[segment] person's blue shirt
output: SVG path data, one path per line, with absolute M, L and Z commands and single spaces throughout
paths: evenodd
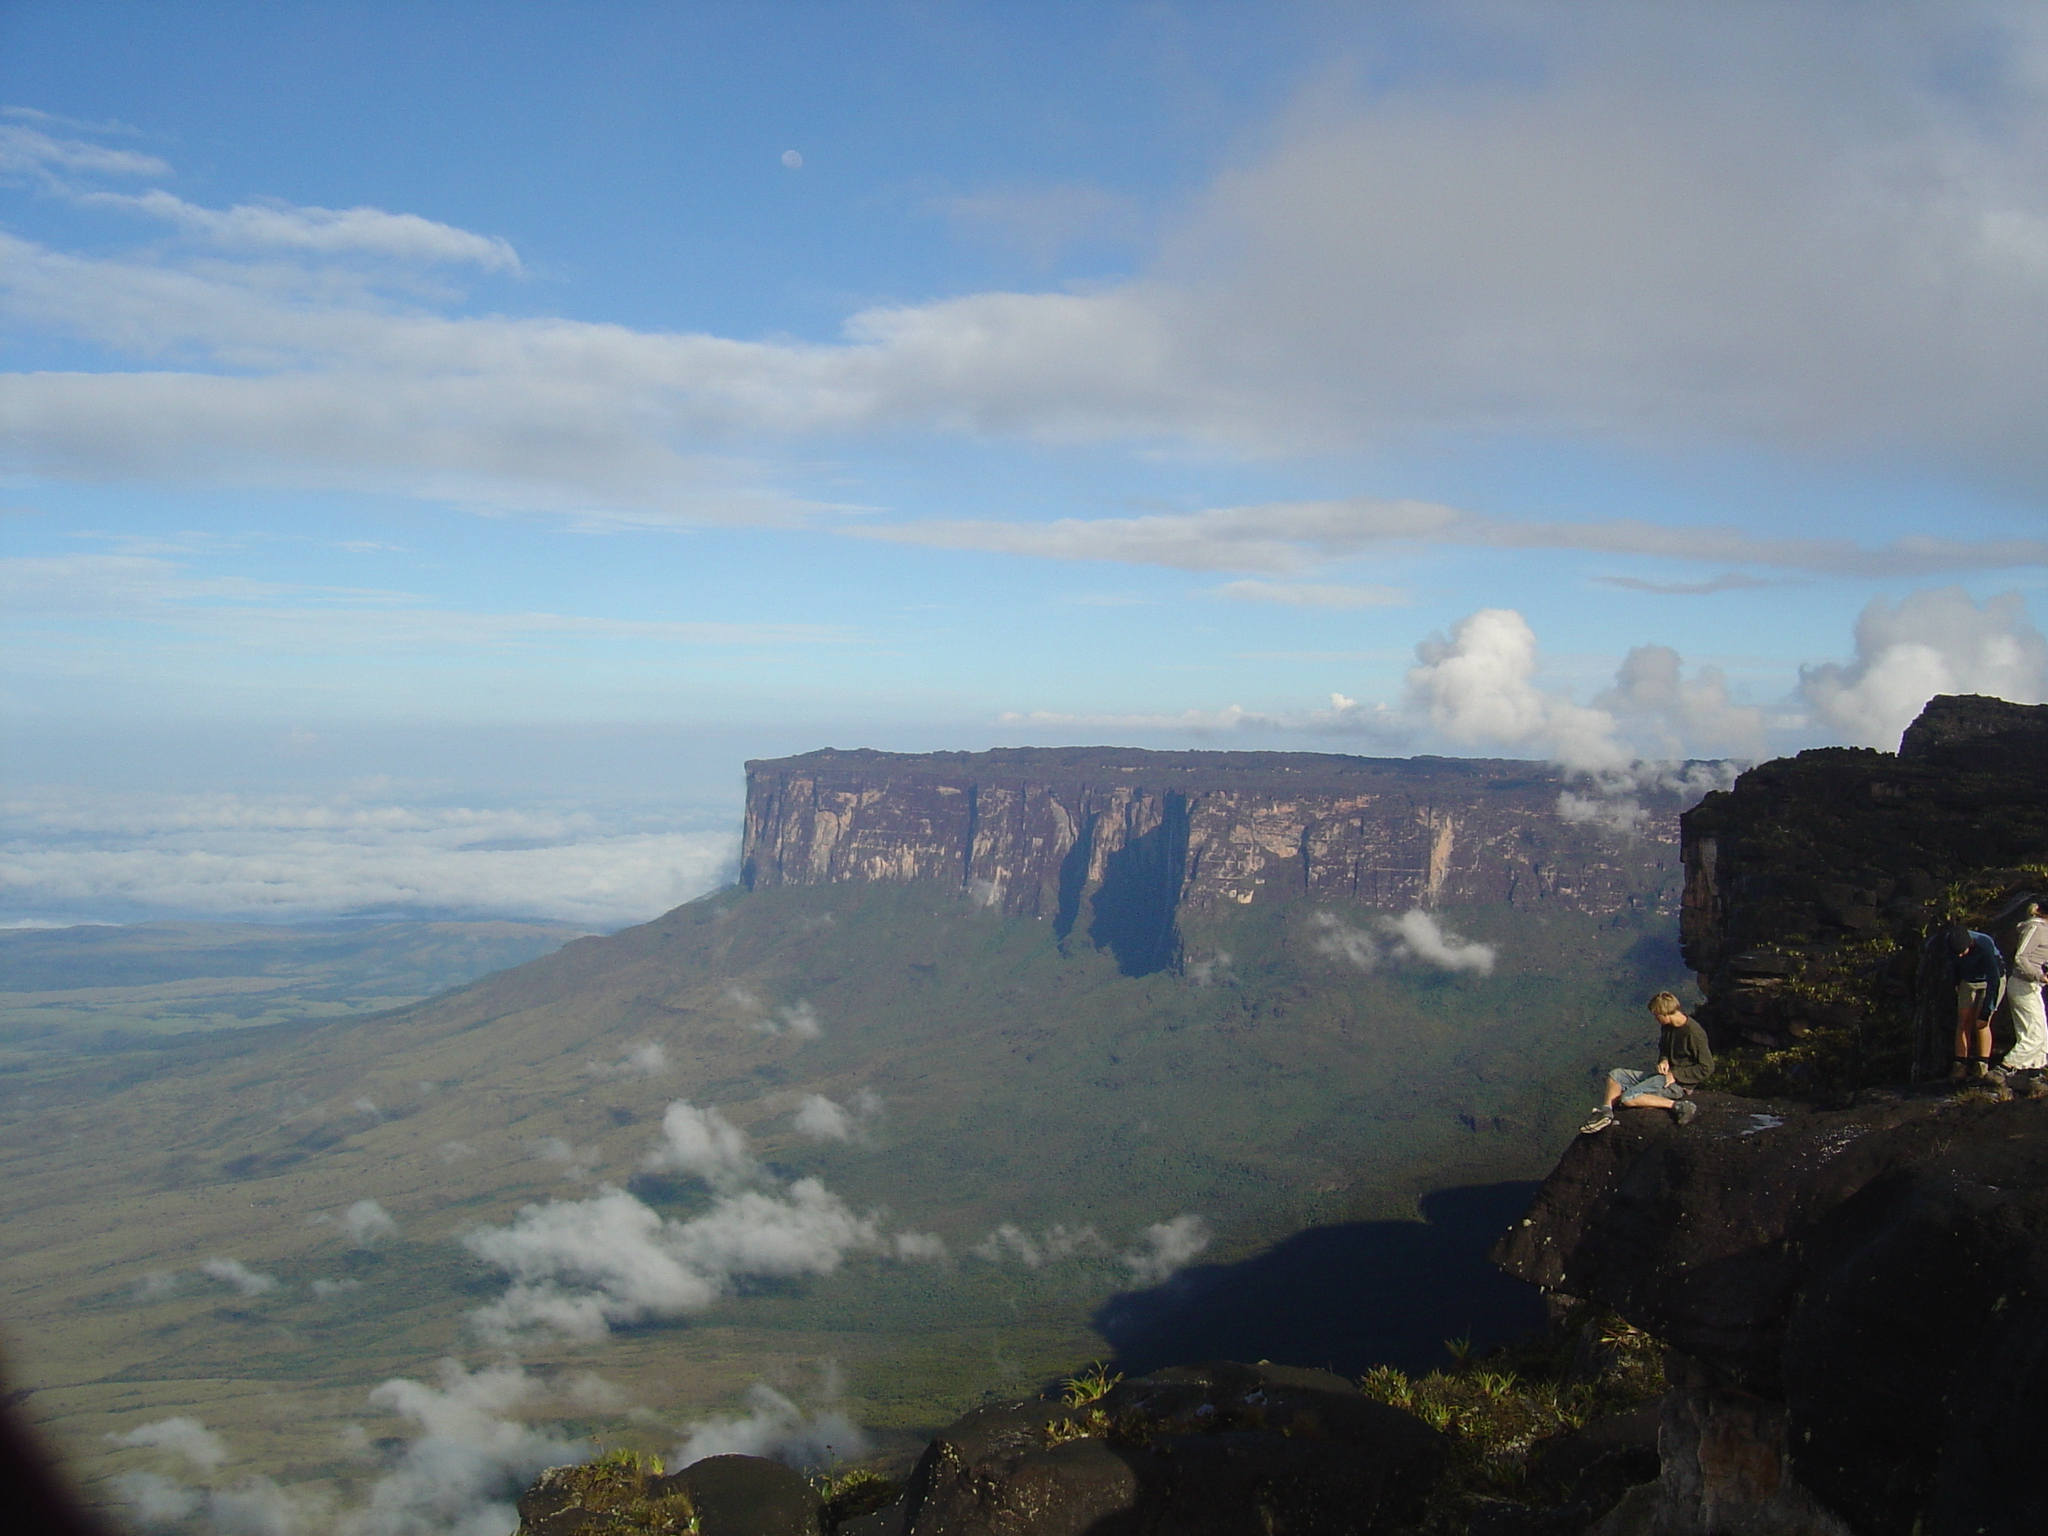
M 1960 954 L 1952 954 L 1950 962 L 1953 980 L 1958 984 L 1982 983 L 1995 987 L 2005 974 L 2003 960 L 1993 939 L 1985 933 L 1970 931 L 1970 949 Z

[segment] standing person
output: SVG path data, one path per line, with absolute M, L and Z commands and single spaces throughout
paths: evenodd
M 1670 1109 L 1678 1125 L 1688 1124 L 1698 1111 L 1689 1094 L 1710 1076 L 1716 1064 L 1704 1030 L 1683 1012 L 1678 998 L 1667 990 L 1654 995 L 1647 1005 L 1659 1028 L 1659 1060 L 1650 1073 L 1622 1067 L 1609 1072 L 1603 1103 L 1581 1128 L 1582 1135 L 1600 1132 L 1615 1123 L 1615 1106 Z
M 1991 936 L 1957 925 L 1948 931 L 1949 967 L 1957 1002 L 1957 1023 L 1950 1080 L 1981 1079 L 1988 1074 L 1992 1044 L 1990 1021 L 2001 996 L 2005 965 Z
M 2015 1042 L 2002 1061 L 2005 1072 L 2038 1071 L 2048 1066 L 2048 1016 L 2044 1016 L 2043 983 L 2048 977 L 2048 919 L 2043 919 L 2039 899 L 2028 899 L 2022 905 L 2006 987 L 2009 1011 L 2015 1029 Z

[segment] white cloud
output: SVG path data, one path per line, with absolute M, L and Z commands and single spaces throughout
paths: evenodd
M 367 1248 L 400 1232 L 399 1225 L 379 1203 L 372 1199 L 361 1199 L 350 1205 L 338 1221 L 351 1247 Z
M 1372 920 L 1380 935 L 1352 926 L 1330 911 L 1316 911 L 1309 916 L 1310 946 L 1316 952 L 1368 973 L 1384 963 L 1411 963 L 1439 969 L 1490 974 L 1498 956 L 1492 946 L 1460 939 L 1422 909 L 1412 909 L 1398 916 L 1379 914 Z
M 851 1142 L 860 1139 L 881 1110 L 881 1101 L 872 1091 L 862 1089 L 844 1106 L 823 1095 L 814 1093 L 805 1095 L 792 1117 L 792 1127 L 801 1134 L 818 1141 Z
M 1854 659 L 1847 666 L 1831 663 L 1802 669 L 1800 692 L 1821 721 L 1852 743 L 1894 750 L 1904 728 L 1934 694 L 1985 694 L 2027 704 L 2048 700 L 2048 643 L 2030 621 L 2019 593 L 2009 593 L 1977 603 L 1958 587 L 1912 592 L 1895 605 L 1882 598 L 1873 599 L 1856 622 Z
M 504 1365 L 469 1372 L 453 1359 L 441 1362 L 438 1386 L 403 1378 L 386 1381 L 369 1393 L 371 1402 L 407 1420 L 415 1431 L 392 1470 L 378 1480 L 365 1503 L 338 1522 L 337 1536 L 478 1536 L 510 1530 L 517 1522 L 515 1499 L 542 1469 L 584 1459 L 588 1446 L 520 1423 L 515 1415 L 542 1403 L 547 1388 L 516 1366 Z
M 0 892 L 14 910 L 148 917 L 294 919 L 394 910 L 560 919 L 604 928 L 647 919 L 715 887 L 725 877 L 737 844 L 730 832 L 641 830 L 582 811 L 401 804 L 366 796 L 125 795 L 51 786 L 17 791 L 0 803 Z
M 1570 768 L 1585 770 L 1624 766 L 1629 756 L 1615 741 L 1616 720 L 1606 711 L 1578 706 L 1563 695 L 1535 687 L 1536 637 L 1522 616 L 1512 610 L 1485 608 L 1454 625 L 1450 638 L 1433 637 L 1417 645 L 1418 665 L 1408 672 L 1406 708 L 1448 741 L 1458 744 L 1534 748 Z
M 1035 1238 L 1013 1223 L 1002 1223 L 969 1253 L 993 1264 L 1013 1259 L 1031 1269 L 1077 1257 L 1099 1256 L 1108 1253 L 1108 1245 L 1092 1225 L 1072 1227 L 1059 1222 L 1045 1229 Z
M 179 1288 L 178 1277 L 170 1271 L 155 1270 L 147 1272 L 135 1286 L 134 1299 L 140 1303 L 150 1303 L 165 1299 L 176 1293 Z
M 746 1394 L 747 1413 L 739 1417 L 711 1418 L 691 1425 L 685 1439 L 668 1458 L 669 1466 L 680 1469 L 712 1456 L 734 1454 L 773 1458 L 810 1472 L 860 1459 L 870 1450 L 868 1438 L 843 1412 L 827 1407 L 808 1414 L 788 1397 L 763 1384 L 755 1384 Z
M 2021 11 L 1978 8 L 1610 7 L 1461 11 L 1443 22 L 1445 51 L 1500 61 L 1482 86 L 1450 69 L 1346 84 L 1335 63 L 1169 223 L 1136 277 L 1084 291 L 990 292 L 858 312 L 833 343 L 743 341 L 554 318 L 480 316 L 392 301 L 340 260 L 369 247 L 408 261 L 513 262 L 505 244 L 415 214 L 248 205 L 220 212 L 158 194 L 136 206 L 210 241 L 259 242 L 261 261 L 85 257 L 9 240 L 7 302 L 15 329 L 82 336 L 133 360 L 133 374 L 13 374 L 0 397 L 25 469 L 97 480 L 111 475 L 370 489 L 496 506 L 625 517 L 787 521 L 813 510 L 722 455 L 732 440 L 928 430 L 1047 440 L 1173 438 L 1213 450 L 1265 453 L 1442 441 L 1444 434 L 1572 435 L 1628 445 L 1708 441 L 1960 464 L 1990 479 L 2039 484 L 2048 470 L 2038 403 L 2048 396 L 2048 197 L 2035 174 L 2048 140 L 2038 33 Z M 1201 569 L 1293 569 L 1304 549 L 1283 535 L 1219 561 L 1183 528 L 1128 520 L 1082 540 Z M 1052 242 L 1108 213 L 1091 192 L 987 193 L 960 215 Z M 8 164 L 43 177 L 163 172 L 150 158 L 12 126 Z M 1931 572 L 1986 558 L 1929 540 L 1884 552 L 1820 551 Z M 1650 530 L 1680 559 L 1718 559 L 1701 531 Z M 1967 53 L 1978 65 L 1966 91 L 1924 61 Z M 2013 553 L 2038 564 L 2041 541 L 2014 541 Z
M 534 1331 L 551 1331 L 575 1339 L 601 1339 L 612 1324 L 688 1315 L 708 1309 L 744 1276 L 788 1277 L 831 1274 L 852 1251 L 882 1251 L 886 1245 L 873 1218 L 860 1216 L 815 1179 L 803 1179 L 777 1194 L 753 1191 L 718 1196 L 709 1212 L 684 1222 L 665 1219 L 624 1191 L 608 1187 L 588 1200 L 525 1206 L 511 1226 L 473 1231 L 463 1239 L 469 1250 L 513 1276 L 515 1282 L 500 1299 L 470 1314 L 481 1337 L 502 1345 Z
M 1766 720 L 1762 709 L 1732 703 L 1724 674 L 1716 667 L 1702 666 L 1689 681 L 1683 677 L 1680 654 L 1670 647 L 1652 644 L 1632 648 L 1617 671 L 1615 686 L 1597 697 L 1594 705 L 1650 734 L 1652 755 L 1675 758 L 1699 749 L 1753 759 L 1764 756 Z
M 245 1298 L 252 1298 L 270 1293 L 280 1288 L 280 1283 L 275 1277 L 254 1271 L 236 1259 L 225 1257 L 211 1257 L 199 1266 L 200 1273 L 234 1289 Z
M 107 1440 L 117 1447 L 150 1447 L 164 1450 L 182 1459 L 202 1474 L 209 1475 L 218 1470 L 227 1458 L 226 1450 L 218 1436 L 207 1430 L 199 1420 L 183 1416 L 175 1416 L 142 1425 L 124 1433 L 107 1435 Z
M 716 1189 L 732 1189 L 762 1180 L 765 1171 L 749 1150 L 745 1135 L 714 1107 L 702 1109 L 680 1100 L 669 1103 L 663 1115 L 661 1142 L 644 1156 L 641 1166 L 651 1172 L 679 1173 L 702 1179 Z
M 363 1282 L 352 1278 L 333 1279 L 319 1278 L 311 1282 L 310 1289 L 315 1298 L 324 1300 L 361 1289 Z
M 113 149 L 76 139 L 58 139 L 25 126 L 0 124 L 0 174 L 34 173 L 49 178 L 52 172 L 137 176 L 160 176 L 170 174 L 170 167 L 159 158 L 131 151 Z
M 1371 972 L 1383 961 L 1381 945 L 1367 932 L 1344 923 L 1335 913 L 1318 911 L 1310 914 L 1311 947 L 1316 953 L 1340 960 L 1361 971 Z
M 585 1073 L 605 1078 L 655 1077 L 665 1075 L 671 1068 L 665 1047 L 658 1041 L 645 1041 L 630 1047 L 615 1061 L 607 1063 L 594 1060 L 586 1062 Z
M 277 204 L 249 204 L 218 210 L 196 206 L 160 189 L 138 194 L 91 192 L 73 194 L 80 204 L 129 212 L 159 220 L 222 247 L 295 251 L 325 255 L 369 255 L 422 263 L 452 262 L 515 272 L 521 267 L 517 253 L 506 240 L 476 234 L 410 214 L 394 214 L 366 206 L 342 210 Z
M 948 1256 L 947 1245 L 939 1235 L 906 1231 L 894 1234 L 891 1240 L 891 1250 L 897 1259 L 907 1262 L 943 1262 Z
M 814 1006 L 806 1000 L 800 1000 L 794 1004 L 777 1010 L 775 1017 L 781 1026 L 800 1039 L 814 1040 L 822 1037 L 823 1029 L 822 1022 Z
M 409 1379 L 390 1379 L 371 1391 L 369 1401 L 407 1421 L 412 1433 L 360 1503 L 345 1505 L 319 1484 L 282 1488 L 267 1478 L 249 1477 L 227 1490 L 192 1487 L 154 1473 L 127 1473 L 112 1480 L 131 1518 L 145 1530 L 197 1530 L 222 1536 L 505 1536 L 517 1523 L 516 1498 L 542 1469 L 585 1459 L 591 1446 L 520 1422 L 519 1414 L 550 1407 L 549 1385 L 512 1364 L 470 1371 L 454 1360 L 443 1360 L 436 1385 Z M 586 1379 L 570 1378 L 560 1406 L 592 1412 Z M 206 1448 L 186 1436 L 189 1445 L 160 1441 L 168 1449 Z
M 1491 975 L 1496 959 L 1496 950 L 1491 946 L 1474 941 L 1464 941 L 1444 928 L 1428 913 L 1420 909 L 1412 909 L 1397 918 L 1383 920 L 1396 941 L 1394 951 L 1396 958 L 1409 959 L 1434 968 Z
M 1210 1245 L 1212 1234 L 1206 1221 L 1200 1215 L 1184 1214 L 1164 1222 L 1152 1224 L 1144 1229 L 1139 1247 L 1121 1255 L 1122 1262 L 1130 1271 L 1133 1283 L 1140 1286 L 1161 1284 Z

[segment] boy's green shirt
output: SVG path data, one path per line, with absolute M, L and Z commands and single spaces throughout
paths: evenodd
M 1668 1063 L 1672 1079 L 1681 1086 L 1694 1087 L 1704 1082 L 1715 1069 L 1715 1060 L 1704 1030 L 1689 1017 L 1682 1025 L 1660 1027 L 1660 1060 Z

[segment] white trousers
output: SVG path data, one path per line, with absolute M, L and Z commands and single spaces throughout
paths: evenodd
M 2012 975 L 2007 982 L 2007 1003 L 2015 1030 L 2015 1042 L 2002 1063 L 2006 1068 L 2024 1070 L 2048 1067 L 2048 1016 L 2044 1016 L 2043 984 Z

